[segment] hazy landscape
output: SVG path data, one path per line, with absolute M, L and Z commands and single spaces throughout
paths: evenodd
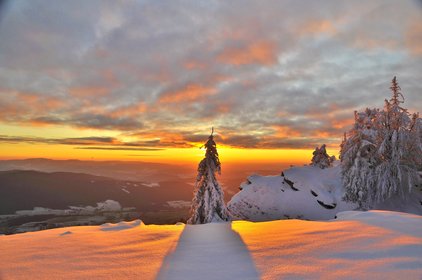
M 196 172 L 193 166 L 137 162 L 108 161 L 102 162 L 71 160 L 29 159 L 25 160 L 0 160 L 0 233 L 15 233 L 21 225 L 37 222 L 32 227 L 35 231 L 40 223 L 46 228 L 58 226 L 60 220 L 77 223 L 80 219 L 80 224 L 100 224 L 106 221 L 116 221 L 140 218 L 147 224 L 173 224 L 181 221 L 186 222 L 189 212 Z M 129 215 L 112 215 L 108 218 L 86 219 L 94 215 L 89 213 L 81 216 L 75 214 L 63 216 L 43 213 L 39 211 L 29 215 L 12 215 L 21 210 L 31 210 L 38 207 L 60 210 L 69 209 L 70 205 L 82 207 L 91 206 L 110 199 L 116 201 L 124 208 L 132 208 Z M 258 173 L 264 175 L 280 172 L 283 165 L 273 164 L 257 168 L 250 165 L 229 165 L 224 168 L 220 179 L 225 192 L 225 198 L 228 202 L 233 194 L 237 193 L 241 184 L 247 176 L 253 173 Z M 25 229 L 30 230 L 31 226 Z

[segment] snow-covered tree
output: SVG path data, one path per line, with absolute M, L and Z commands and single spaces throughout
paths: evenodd
M 418 183 L 419 177 L 417 171 L 417 161 L 421 156 L 420 151 L 414 146 L 414 142 L 412 130 L 412 121 L 407 110 L 399 106 L 405 101 L 395 76 L 390 87 L 392 91 L 392 97 L 389 101 L 385 99 L 385 105 L 384 110 L 380 116 L 381 125 L 378 131 L 378 155 L 380 158 L 380 163 L 376 168 L 376 189 L 375 198 L 376 202 L 380 202 L 396 194 L 403 198 L 406 192 L 410 192 L 413 186 Z
M 320 147 L 316 147 L 315 151 L 313 153 L 313 157 L 311 161 L 311 165 L 314 166 L 318 167 L 322 169 L 332 166 L 332 164 L 335 160 L 335 156 L 329 156 L 327 152 L 326 151 L 326 145 L 324 144 L 319 148 Z
M 367 209 L 395 195 L 404 197 L 406 192 L 410 192 L 413 186 L 418 183 L 417 169 L 420 164 L 422 155 L 421 134 L 417 126 L 419 118 L 417 114 L 411 118 L 407 110 L 401 107 L 404 99 L 395 76 L 391 83 L 392 98 L 385 101 L 384 110 L 370 109 L 359 113 L 355 112 L 355 125 L 346 135 L 341 145 L 340 158 L 342 162 L 342 177 L 346 192 L 344 198 L 348 201 L 357 202 L 361 208 Z
M 410 150 L 415 151 L 416 149 L 416 152 L 412 153 L 414 155 L 418 170 L 422 172 L 422 157 L 420 156 L 422 153 L 422 119 L 420 118 L 418 113 L 414 113 L 412 116 L 411 129 L 411 140 L 412 138 L 411 146 Z
M 355 123 L 353 127 L 349 132 L 344 134 L 344 138 L 341 144 L 340 157 L 342 164 L 342 178 L 346 191 L 345 196 L 345 200 L 359 203 L 359 208 L 366 209 L 370 207 L 374 189 L 375 182 L 375 178 L 374 174 L 376 165 L 378 161 L 376 156 L 377 120 L 378 110 L 368 108 L 363 112 L 359 113 L 355 110 Z
M 195 185 L 195 191 L 194 198 L 192 202 L 191 212 L 191 216 L 187 223 L 191 224 L 200 224 L 223 221 L 228 221 L 230 218 L 225 206 L 223 190 L 217 180 L 216 173 L 221 173 L 221 166 L 215 141 L 213 139 L 213 129 L 212 132 L 204 146 L 206 150 L 205 158 L 199 163 L 198 169 L 198 173 Z

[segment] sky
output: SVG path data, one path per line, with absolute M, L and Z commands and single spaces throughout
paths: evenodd
M 216 139 L 222 159 L 234 162 L 305 162 L 309 160 L 315 147 L 326 143 L 330 153 L 337 154 L 343 133 L 353 124 L 353 111 L 371 107 L 382 107 L 384 98 L 389 98 L 389 83 L 396 74 L 406 100 L 404 105 L 412 112 L 421 111 L 422 103 L 421 85 L 422 71 L 422 1 L 413 0 L 299 1 L 228 1 L 200 0 L 112 1 L 16 0 L 0 2 L 0 159 L 42 157 L 61 159 L 72 158 L 100 160 L 111 159 L 168 162 L 198 161 L 205 152 L 199 148 L 206 140 L 213 126 L 216 131 Z

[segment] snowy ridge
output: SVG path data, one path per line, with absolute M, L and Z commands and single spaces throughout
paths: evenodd
M 296 219 L 319 220 L 326 220 L 335 218 L 338 212 L 357 209 L 357 204 L 343 201 L 344 191 L 341 180 L 341 167 L 337 161 L 333 167 L 322 169 L 314 166 L 294 167 L 284 171 L 281 175 L 275 176 L 267 176 L 253 175 L 248 177 L 247 181 L 241 185 L 241 191 L 232 198 L 228 205 L 228 209 L 234 218 L 238 219 L 254 221 L 265 221 L 279 219 Z M 405 198 L 393 197 L 375 207 L 377 209 L 391 210 L 412 213 L 422 215 L 422 190 L 416 188 Z

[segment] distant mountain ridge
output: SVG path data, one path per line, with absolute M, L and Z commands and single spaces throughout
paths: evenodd
M 110 199 L 117 201 L 124 207 L 135 207 L 139 211 L 145 211 L 158 210 L 163 208 L 167 201 L 185 200 L 190 201 L 192 194 L 192 186 L 181 181 L 162 181 L 159 187 L 146 187 L 152 182 L 148 182 L 125 180 L 119 180 L 111 178 L 80 173 L 64 172 L 55 172 L 49 173 L 30 170 L 12 170 L 10 171 L 0 171 L 0 214 L 12 214 L 18 210 L 23 210 L 32 209 L 36 206 L 57 209 L 65 209 L 70 206 L 79 206 L 94 205 L 98 202 Z
M 121 180 L 148 181 L 156 182 L 156 180 L 164 181 L 177 179 L 181 176 L 194 178 L 194 173 L 192 167 L 160 163 L 120 161 L 87 161 L 74 159 L 64 160 L 56 160 L 44 158 L 28 158 L 30 159 L 8 160 L 0 160 L 0 171 L 13 170 L 33 170 L 45 172 L 58 172 L 62 171 L 67 172 L 82 173 L 108 177 Z M 164 169 L 168 172 L 163 172 Z

